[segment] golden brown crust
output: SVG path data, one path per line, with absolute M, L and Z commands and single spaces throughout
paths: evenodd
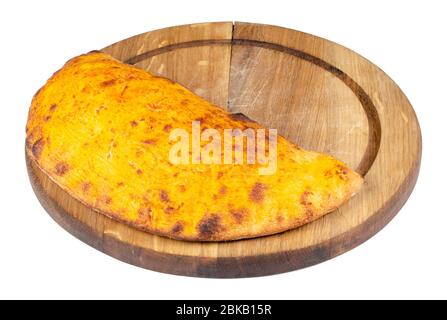
M 314 152 L 302 150 L 283 138 L 278 136 L 278 170 L 272 175 L 259 175 L 259 164 L 225 165 L 211 164 L 174 165 L 167 160 L 170 148 L 169 135 L 172 129 L 181 128 L 191 133 L 191 121 L 200 119 L 202 128 L 214 128 L 221 132 L 226 128 L 261 128 L 258 124 L 244 117 L 229 114 L 205 101 L 181 86 L 167 79 L 155 77 L 144 71 L 124 64 L 103 53 L 94 52 L 71 59 L 62 69 L 55 73 L 33 98 L 28 118 L 26 147 L 27 155 L 54 181 L 68 193 L 89 207 L 110 217 L 145 231 L 182 240 L 217 241 L 256 237 L 289 230 L 314 220 L 338 207 L 360 189 L 363 180 L 359 175 L 334 158 Z

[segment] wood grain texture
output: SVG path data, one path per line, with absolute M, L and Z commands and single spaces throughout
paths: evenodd
M 293 30 L 268 25 L 222 22 L 180 26 L 150 32 L 127 39 L 103 49 L 117 58 L 178 82 L 214 103 L 233 112 L 241 112 L 265 126 L 278 129 L 279 133 L 305 148 L 328 153 L 340 159 L 364 175 L 366 183 L 359 194 L 341 208 L 308 225 L 280 234 L 253 239 L 214 243 L 182 242 L 146 233 L 115 221 L 98 212 L 88 208 L 68 195 L 40 170 L 32 160 L 27 159 L 28 170 L 33 187 L 43 206 L 62 227 L 83 241 L 105 253 L 132 264 L 157 271 L 190 276 L 213 277 L 243 277 L 267 275 L 294 270 L 321 262 L 348 251 L 371 237 L 390 221 L 409 197 L 417 178 L 421 155 L 421 135 L 417 119 L 409 102 L 395 83 L 375 65 L 348 49 L 327 40 Z

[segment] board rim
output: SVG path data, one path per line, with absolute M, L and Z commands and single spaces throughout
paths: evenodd
M 330 259 L 354 248 L 367 240 L 383 228 L 398 212 L 410 195 L 416 183 L 419 171 L 422 151 L 422 139 L 417 118 L 410 104 L 407 99 L 408 105 L 413 113 L 417 128 L 418 150 L 408 174 L 397 190 L 389 197 L 380 210 L 371 215 L 365 221 L 349 231 L 311 247 L 262 255 L 248 255 L 236 257 L 200 257 L 189 255 L 182 255 L 156 251 L 148 248 L 136 247 L 126 248 L 132 245 L 114 237 L 108 237 L 103 234 L 101 239 L 83 239 L 82 232 L 95 234 L 94 230 L 86 230 L 91 227 L 86 225 L 77 226 L 78 230 L 72 229 L 79 221 L 59 205 L 50 195 L 46 193 L 42 183 L 50 183 L 41 181 L 36 170 L 38 170 L 37 164 L 26 154 L 28 173 L 34 190 L 40 202 L 53 219 L 65 229 L 76 237 L 103 252 L 128 263 L 160 272 L 191 276 L 227 278 L 228 277 L 246 277 L 270 275 L 304 268 Z M 318 38 L 331 44 L 339 46 L 352 51 L 331 41 L 307 34 L 309 36 Z M 138 251 L 137 255 L 126 256 L 122 252 L 128 250 L 132 252 Z M 177 266 L 184 264 L 197 266 L 194 268 L 182 268 Z M 184 25 L 157 30 L 159 32 L 167 29 L 182 28 L 189 25 Z M 98 241 L 109 241 L 108 245 L 97 245 Z M 251 266 L 242 270 L 240 265 Z M 398 90 L 402 92 L 398 86 L 390 79 Z M 233 39 L 227 39 L 233 46 Z M 290 263 L 277 263 L 277 260 Z M 149 33 L 145 33 L 134 37 L 143 36 Z M 61 192 L 67 192 L 58 186 Z M 291 29 L 287 29 L 294 32 L 300 32 Z M 63 222 L 62 217 L 68 219 Z M 105 215 L 105 219 L 111 219 Z M 356 53 L 360 58 L 365 59 Z M 75 219 L 70 222 L 70 218 Z
M 416 183 L 420 167 L 420 161 L 413 170 L 413 175 L 407 177 L 410 188 L 404 189 L 404 184 L 398 192 L 403 192 L 407 194 L 404 201 L 400 204 L 393 206 L 391 198 L 387 201 L 390 205 L 370 216 L 367 221 L 346 233 L 325 241 L 314 247 L 267 254 L 261 256 L 221 257 L 213 261 L 205 261 L 210 258 L 202 258 L 194 256 L 165 253 L 161 254 L 155 250 L 144 248 L 145 259 L 144 263 L 134 255 L 123 257 L 121 254 L 123 250 L 135 251 L 135 247 L 114 237 L 104 238 L 96 235 L 95 230 L 76 219 L 45 192 L 35 172 L 35 161 L 25 154 L 28 173 L 32 187 L 40 203 L 52 219 L 73 236 L 94 248 L 106 254 L 129 264 L 154 271 L 176 275 L 209 278 L 240 278 L 266 276 L 288 272 L 309 267 L 327 261 L 351 250 L 367 241 L 385 227 L 396 215 L 409 197 Z M 178 266 L 197 264 L 198 259 L 203 259 L 204 268 L 198 268 L 191 271 L 187 268 L 178 270 Z M 289 265 L 275 263 L 284 257 L 284 255 L 288 256 L 287 260 L 295 262 Z M 240 265 L 259 266 L 252 269 L 248 267 L 247 272 L 240 273 L 238 267 Z M 316 251 L 320 253 L 316 259 L 300 259 Z M 106 250 L 104 246 L 105 240 L 110 242 Z M 104 215 L 104 219 L 115 221 L 109 217 Z M 362 232 L 356 229 L 367 229 Z

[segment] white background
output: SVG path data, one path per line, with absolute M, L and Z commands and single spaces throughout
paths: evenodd
M 297 298 L 447 298 L 447 212 L 446 115 L 447 30 L 445 1 L 244 1 L 240 0 L 210 1 L 76 1 L 0 1 L 0 79 L 1 161 L 0 190 L 1 198 L 0 221 L 0 298 L 146 298 L 150 299 L 221 298 L 261 298 L 266 299 Z M 167 275 L 134 267 L 102 254 L 77 240 L 54 223 L 41 207 L 31 189 L 25 168 L 24 155 L 25 123 L 31 97 L 47 78 L 69 58 L 149 30 L 175 25 L 198 22 L 232 20 L 273 24 L 307 32 L 327 38 L 351 48 L 377 64 L 397 82 L 413 104 L 420 121 L 423 137 L 423 158 L 421 171 L 416 188 L 405 206 L 393 221 L 372 239 L 352 251 L 332 260 L 307 269 L 269 277 L 231 280 L 214 280 Z

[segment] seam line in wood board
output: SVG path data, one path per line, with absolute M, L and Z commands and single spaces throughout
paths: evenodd
M 362 87 L 351 77 L 338 68 L 322 59 L 303 51 L 291 48 L 278 44 L 256 40 L 232 38 L 233 39 L 218 39 L 196 40 L 178 43 L 151 50 L 126 60 L 125 63 L 131 64 L 135 64 L 154 56 L 175 50 L 184 48 L 217 45 L 231 45 L 231 50 L 234 45 L 245 45 L 263 48 L 288 54 L 313 64 L 332 74 L 343 82 L 354 93 L 361 104 L 367 117 L 369 130 L 368 143 L 364 154 L 359 164 L 355 170 L 364 177 L 373 164 L 378 154 L 381 138 L 381 126 L 378 112 L 372 100 Z M 229 87 L 231 80 L 231 55 L 230 60 Z M 227 108 L 230 110 L 229 96 Z
M 227 96 L 227 103 L 226 108 L 228 112 L 232 112 L 232 110 L 230 108 L 230 93 L 232 74 L 232 66 L 231 68 L 233 61 L 233 43 L 235 26 L 235 22 L 232 23 L 231 39 L 230 52 L 230 56 L 228 68 L 228 77 Z

